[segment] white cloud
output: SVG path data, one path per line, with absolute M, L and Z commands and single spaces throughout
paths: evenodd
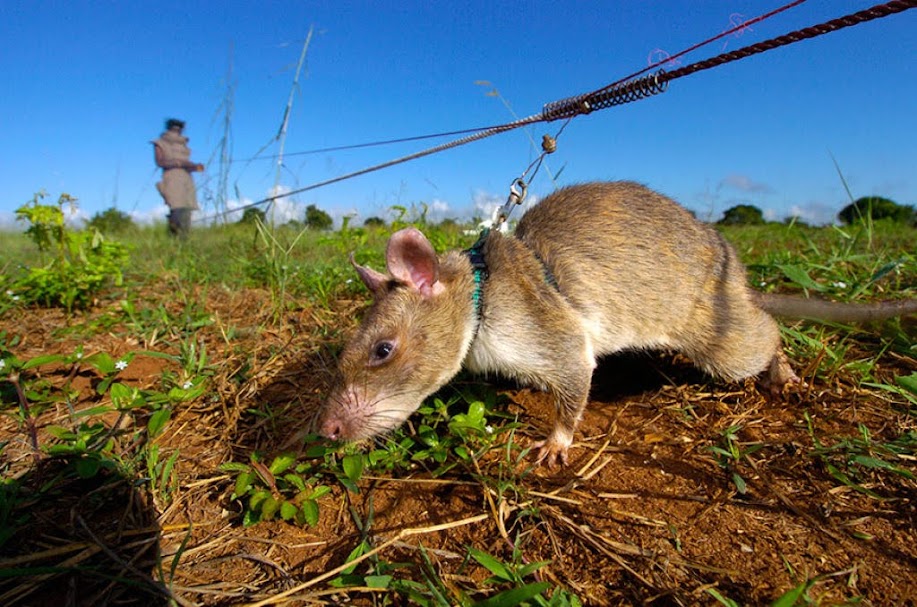
M 505 205 L 507 201 L 507 197 L 479 190 L 473 194 L 473 204 L 472 215 L 485 221 L 489 226 L 495 218 L 495 213 L 497 209 Z M 518 207 L 513 208 L 510 212 L 510 221 L 516 221 L 521 218 L 524 213 L 539 202 L 540 198 L 535 195 L 529 194 Z
M 764 183 L 754 181 L 749 177 L 745 175 L 735 174 L 730 174 L 723 178 L 718 185 L 718 189 L 726 187 L 738 190 L 747 193 L 752 193 L 769 194 L 774 193 L 774 189 L 770 186 Z
M 450 210 L 450 206 L 449 203 L 440 199 L 434 199 L 429 204 L 429 214 L 435 218 L 440 219 L 444 218 Z
M 164 222 L 168 213 L 168 208 L 165 204 L 161 204 L 146 210 L 134 210 L 129 215 L 134 222 L 140 225 L 150 225 L 156 223 Z
M 837 219 L 838 208 L 834 205 L 829 204 L 817 201 L 811 201 L 801 205 L 794 205 L 789 208 L 787 217 L 796 217 L 812 225 L 822 225 L 835 223 Z
M 473 195 L 473 214 L 482 218 L 491 218 L 496 208 L 500 207 L 506 201 L 499 196 L 482 190 L 476 190 Z
M 289 186 L 279 185 L 269 189 L 265 194 L 265 198 L 257 201 L 247 197 L 240 199 L 227 199 L 225 205 L 225 214 L 222 221 L 226 223 L 237 223 L 248 208 L 257 208 L 266 213 L 267 222 L 272 222 L 276 225 L 282 225 L 292 220 L 304 221 L 305 215 L 305 205 L 294 200 L 286 194 L 292 190 Z M 214 219 L 214 215 L 199 212 L 195 214 L 195 219 Z M 276 196 L 272 202 L 260 202 L 262 200 Z M 255 202 L 259 203 L 254 207 L 250 206 Z M 163 217 L 168 212 L 166 208 Z
M 272 197 L 276 196 L 272 203 L 266 203 L 261 207 L 267 214 L 268 220 L 277 225 L 281 225 L 293 220 L 300 221 L 304 221 L 305 215 L 305 206 L 304 206 L 285 195 L 292 190 L 289 186 L 279 185 L 270 189 L 267 196 Z

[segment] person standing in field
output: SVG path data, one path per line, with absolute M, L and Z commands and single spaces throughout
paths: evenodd
M 190 161 L 191 151 L 187 144 L 189 140 L 183 133 L 185 122 L 174 118 L 166 120 L 165 130 L 158 139 L 151 142 L 154 146 L 155 160 L 157 166 L 163 169 L 162 180 L 156 186 L 170 210 L 168 217 L 169 232 L 173 235 L 185 237 L 190 229 L 192 211 L 199 209 L 194 181 L 190 173 L 204 171 L 204 165 Z

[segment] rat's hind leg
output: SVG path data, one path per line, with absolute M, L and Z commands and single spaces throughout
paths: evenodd
M 783 352 L 779 329 L 773 318 L 750 302 L 744 299 L 730 306 L 728 314 L 717 323 L 716 330 L 709 332 L 709 337 L 686 345 L 682 349 L 699 367 L 712 374 L 733 381 L 758 376 L 762 385 L 772 392 L 780 392 L 785 385 L 799 381 Z

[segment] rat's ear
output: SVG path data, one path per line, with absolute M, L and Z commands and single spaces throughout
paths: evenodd
M 404 283 L 409 287 L 418 291 L 425 296 L 430 296 L 437 293 L 443 286 L 438 281 L 438 259 L 432 246 L 425 236 L 418 230 L 414 228 L 405 228 L 393 234 L 388 243 L 386 251 L 386 257 L 388 272 L 396 279 Z
M 386 285 L 390 279 L 389 277 L 368 267 L 358 265 L 355 261 L 353 253 L 350 254 L 350 262 L 358 274 L 361 280 L 368 289 L 377 297 L 383 293 Z

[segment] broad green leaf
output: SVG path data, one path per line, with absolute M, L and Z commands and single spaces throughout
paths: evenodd
M 235 498 L 240 498 L 247 494 L 251 486 L 252 481 L 255 476 L 254 472 L 248 471 L 240 473 L 236 480 L 234 492 Z
M 76 412 L 73 417 L 78 418 L 95 416 L 107 413 L 112 410 L 110 406 L 106 405 L 102 405 L 93 407 Z
M 487 569 L 496 576 L 505 581 L 513 581 L 513 577 L 504 564 L 494 557 L 487 553 L 473 547 L 469 547 L 469 552 L 474 559 L 481 565 Z
M 312 499 L 306 499 L 301 506 L 301 510 L 306 521 L 309 525 L 314 527 L 319 522 L 319 507 L 317 502 Z
M 294 474 L 286 474 L 282 478 L 295 487 L 298 491 L 302 492 L 306 490 L 306 486 L 305 482 L 301 476 Z
M 547 582 L 537 582 L 505 591 L 477 603 L 475 607 L 515 607 L 530 599 L 540 595 L 547 590 L 551 588 L 551 583 Z
M 723 596 L 714 588 L 709 588 L 705 591 L 712 596 L 723 605 L 727 607 L 740 607 L 739 603 L 733 600 Z
M 26 361 L 22 364 L 21 369 L 25 370 L 44 365 L 64 361 L 67 357 L 61 354 L 55 354 L 53 355 L 47 355 L 35 357 Z
M 295 456 L 291 453 L 284 453 L 274 458 L 274 459 L 270 465 L 269 470 L 275 475 L 280 475 L 291 467 L 295 462 Z
M 351 552 L 344 562 L 348 563 L 358 558 L 371 549 L 368 543 L 364 540 L 359 543 Z M 342 576 L 348 576 L 352 574 L 356 568 L 356 564 L 354 564 L 342 571 Z
M 101 466 L 100 462 L 98 459 L 91 457 L 83 457 L 78 459 L 74 463 L 74 468 L 78 476 L 84 479 L 92 478 L 97 474 Z
M 915 395 L 917 395 L 917 371 L 908 376 L 899 376 L 895 378 L 898 385 Z
M 63 440 L 71 440 L 76 438 L 76 434 L 74 434 L 72 430 L 61 426 L 52 425 L 46 427 L 45 430 L 50 434 L 56 438 Z
M 170 418 L 171 414 L 171 410 L 167 408 L 163 408 L 156 411 L 151 415 L 148 424 L 148 433 L 151 438 L 158 436 L 161 431 Z
M 263 520 L 268 520 L 272 519 L 280 507 L 282 503 L 277 499 L 269 494 L 260 504 L 260 509 Z
M 113 374 L 117 370 L 116 368 L 114 359 L 108 354 L 103 352 L 100 352 L 82 359 L 82 362 L 95 368 L 100 372 L 105 375 Z
M 267 499 L 271 497 L 270 492 L 265 490 L 259 490 L 252 494 L 249 500 L 249 509 L 253 511 L 260 511 L 262 503 Z
M 388 588 L 393 578 L 391 575 L 369 575 L 364 577 L 364 582 L 367 587 L 372 588 Z
M 134 392 L 131 388 L 120 382 L 111 383 L 110 390 L 110 397 L 116 406 L 121 406 L 120 403 L 127 400 L 131 399 Z
M 280 507 L 280 514 L 282 519 L 288 521 L 294 518 L 298 510 L 298 508 L 293 504 L 285 500 Z
M 344 457 L 342 461 L 342 465 L 344 472 L 348 479 L 354 483 L 358 482 L 362 476 L 364 463 L 362 454 L 351 454 Z
M 780 264 L 775 266 L 782 271 L 784 275 L 792 281 L 804 288 L 820 292 L 826 290 L 823 286 L 813 280 L 802 266 L 790 264 Z
M 770 607 L 794 607 L 798 601 L 811 585 L 811 581 L 806 581 L 790 590 L 782 595 L 771 604 Z
M 315 487 L 312 493 L 311 498 L 316 500 L 323 496 L 331 492 L 331 488 L 325 485 L 320 485 Z
M 733 473 L 732 478 L 737 490 L 741 494 L 745 494 L 747 490 L 746 484 L 743 478 L 737 473 Z

